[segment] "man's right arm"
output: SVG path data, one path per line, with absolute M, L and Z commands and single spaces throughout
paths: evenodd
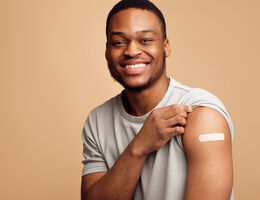
M 82 200 L 97 200 L 121 199 L 128 200 L 132 199 L 144 164 L 146 159 L 150 153 L 156 151 L 166 143 L 174 136 L 184 132 L 184 127 L 186 123 L 187 113 L 192 111 L 186 105 L 172 105 L 163 108 L 157 109 L 151 112 L 137 136 L 132 140 L 111 169 L 107 172 L 100 172 L 86 175 L 82 178 L 81 195 Z
M 141 156 L 136 152 L 134 152 L 135 146 L 134 148 L 134 139 L 121 155 L 117 161 L 111 169 L 107 172 L 102 172 L 85 175 L 82 179 L 82 200 L 85 199 L 91 200 L 94 199 L 96 200 L 101 199 L 131 199 L 134 192 L 141 173 L 142 167 L 146 159 L 146 156 Z

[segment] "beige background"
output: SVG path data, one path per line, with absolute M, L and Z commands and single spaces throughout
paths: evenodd
M 0 89 L 1 93 L 0 104 L 0 159 L 0 199 L 7 200 L 19 199 L 24 200 L 75 200 L 80 198 L 81 162 L 82 158 L 81 153 L 82 147 L 80 135 L 85 120 L 90 110 L 121 91 L 121 87 L 111 79 L 107 69 L 104 56 L 105 40 L 105 22 L 106 16 L 116 0 L 0 0 Z M 224 102 L 233 120 L 235 127 L 235 138 L 233 148 L 235 178 L 234 185 L 236 200 L 258 199 L 260 195 L 259 184 L 260 172 L 259 149 L 260 145 L 259 126 L 259 83 L 260 9 L 260 0 L 191 0 L 187 1 L 179 0 L 160 0 L 155 2 L 161 9 L 165 16 L 172 49 L 172 55 L 167 61 L 168 74 L 184 84 L 194 87 L 201 87 L 214 93 Z

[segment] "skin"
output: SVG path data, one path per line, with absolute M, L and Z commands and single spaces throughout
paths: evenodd
M 205 199 L 209 200 L 214 199 L 229 199 L 232 186 L 232 167 L 231 144 L 229 128 L 223 116 L 215 110 L 208 108 L 200 107 L 193 110 L 184 105 L 172 105 L 157 109 L 151 112 L 137 136 L 133 139 L 114 165 L 108 172 L 101 172 L 85 175 L 82 179 L 82 199 L 94 200 L 103 199 L 132 199 L 134 193 L 145 161 L 149 154 L 157 150 L 167 143 L 171 138 L 179 134 L 183 134 L 183 142 L 188 161 L 188 172 L 185 199 Z M 145 10 L 131 8 L 119 12 L 112 17 L 109 27 L 109 34 L 106 51 L 106 58 L 108 62 L 110 72 L 114 79 L 120 83 L 125 87 L 124 100 L 124 105 L 127 112 L 132 115 L 140 116 L 150 111 L 158 104 L 165 94 L 169 83 L 169 79 L 166 74 L 164 58 L 170 55 L 170 48 L 168 39 L 163 39 L 161 26 L 161 22 L 153 12 Z M 198 142 L 198 137 L 201 133 L 220 132 L 225 133 L 225 140 L 220 142 L 210 142 L 202 144 Z M 140 73 L 130 72 L 124 69 L 125 64 L 135 64 L 142 62 L 148 64 Z

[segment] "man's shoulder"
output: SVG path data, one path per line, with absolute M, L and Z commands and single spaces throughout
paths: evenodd
M 202 107 L 206 107 L 203 109 L 199 108 L 198 110 L 202 110 L 207 114 L 211 114 L 213 113 L 212 109 L 213 109 L 223 115 L 227 121 L 229 126 L 232 138 L 233 140 L 234 130 L 234 129 L 232 121 L 223 103 L 216 95 L 209 91 L 201 88 L 194 88 L 184 85 L 183 84 L 176 81 L 175 80 L 175 84 L 174 91 L 172 97 L 173 101 L 169 103 L 172 103 L 183 104 L 191 106 L 194 108 Z M 182 136 L 177 136 L 177 140 L 181 147 L 183 148 L 182 140 Z
M 119 94 L 107 100 L 103 103 L 97 106 L 90 111 L 89 114 L 88 118 L 92 119 L 97 117 L 100 116 L 111 115 L 111 113 L 114 109 L 114 106 L 118 106 L 119 101 L 121 97 L 121 94 Z
M 175 95 L 179 97 L 179 103 L 189 105 L 195 107 L 199 106 L 202 104 L 216 104 L 222 107 L 224 105 L 223 104 L 219 98 L 214 94 L 210 92 L 207 90 L 200 88 L 196 88 L 190 87 L 179 82 L 175 81 L 174 85 L 174 89 L 173 96 Z
M 184 85 L 180 83 L 176 82 L 176 87 L 178 90 L 182 90 L 182 101 L 179 103 L 191 106 L 194 108 L 199 107 L 207 107 L 212 108 L 218 111 L 226 117 L 229 122 L 230 120 L 230 125 L 232 128 L 231 120 L 226 108 L 225 108 L 224 104 L 220 99 L 220 98 L 216 96 L 216 95 L 209 91 L 201 88 L 192 88 Z

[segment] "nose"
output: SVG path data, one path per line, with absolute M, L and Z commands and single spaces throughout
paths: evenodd
M 134 41 L 130 41 L 132 42 L 129 42 L 124 52 L 124 55 L 131 57 L 134 57 L 141 54 L 142 52 L 139 45 Z

